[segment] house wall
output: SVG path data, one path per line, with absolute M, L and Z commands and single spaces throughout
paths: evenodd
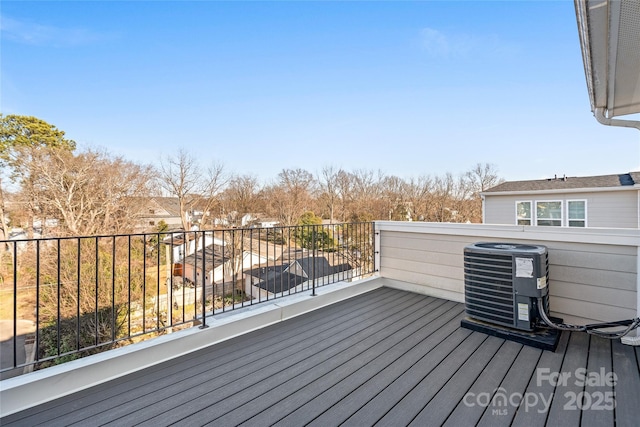
M 550 266 L 549 283 L 551 315 L 580 324 L 627 319 L 640 316 L 638 296 L 638 255 L 640 244 L 640 230 L 555 228 L 465 224 L 386 222 L 376 222 L 377 229 L 380 233 L 380 274 L 387 281 L 386 285 L 462 302 L 464 301 L 464 283 L 463 250 L 466 245 L 480 241 L 540 244 L 547 246 Z
M 587 227 L 640 228 L 639 191 L 631 190 L 626 191 L 577 192 L 565 193 L 555 193 L 528 195 L 513 195 L 485 194 L 484 209 L 484 224 L 496 224 L 515 225 L 516 218 L 515 201 L 572 200 L 587 200 Z
M 202 272 L 201 268 L 197 268 L 190 264 L 183 264 L 183 277 L 187 278 L 197 285 L 202 286 L 202 278 L 201 274 Z M 211 285 L 210 276 L 207 275 L 205 278 L 205 285 L 207 286 Z

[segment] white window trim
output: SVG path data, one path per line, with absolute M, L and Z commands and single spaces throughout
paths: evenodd
M 583 227 L 571 227 L 574 228 L 587 228 L 588 226 L 588 203 L 587 199 L 568 199 L 565 201 L 566 205 L 565 213 L 566 219 L 566 226 L 569 227 L 569 202 L 584 202 L 584 210 L 585 212 L 584 219 L 585 226 Z
M 516 200 L 514 205 L 515 213 L 515 225 L 520 225 L 518 222 L 520 218 L 518 216 L 518 204 L 521 203 L 529 203 L 530 205 L 530 217 L 528 218 L 530 222 L 529 226 L 533 226 L 535 222 L 534 221 L 534 214 L 533 210 L 535 205 L 534 206 L 534 201 L 530 200 Z M 527 218 L 523 218 L 521 219 L 525 219 Z
M 531 208 L 530 211 L 531 216 L 529 219 L 532 226 L 549 227 L 557 227 L 559 226 L 542 226 L 538 225 L 537 206 L 538 203 L 560 202 L 561 206 L 561 217 L 560 219 L 561 225 L 558 227 L 569 227 L 569 210 L 568 208 L 569 202 L 584 202 L 585 208 L 585 215 L 584 219 L 585 225 L 584 229 L 588 227 L 588 203 L 587 199 L 545 199 L 537 200 L 515 200 L 514 207 L 515 225 L 518 225 L 518 203 L 530 203 Z M 583 228 L 581 227 L 570 227 L 573 228 Z
M 533 210 L 532 214 L 535 218 L 535 225 L 538 226 L 538 211 L 537 206 L 538 208 L 538 203 L 560 203 L 561 212 L 560 213 L 560 226 L 540 226 L 543 227 L 563 227 L 564 225 L 565 208 L 563 200 L 559 199 L 544 199 L 542 200 L 534 200 L 534 204 L 532 210 Z M 557 221 L 558 219 L 549 218 L 545 220 Z

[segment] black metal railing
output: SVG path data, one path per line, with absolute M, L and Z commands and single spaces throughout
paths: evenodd
M 0 241 L 0 288 L 2 303 L 0 315 L 5 329 L 2 336 L 10 336 L 3 344 L 3 353 L 10 349 L 12 357 L 3 356 L 2 373 L 41 368 L 85 356 L 167 332 L 172 329 L 196 326 L 207 327 L 207 317 L 303 291 L 315 294 L 315 287 L 365 277 L 375 272 L 374 223 L 344 224 L 153 233 L 80 237 L 61 237 Z M 24 344 L 26 357 L 21 357 Z

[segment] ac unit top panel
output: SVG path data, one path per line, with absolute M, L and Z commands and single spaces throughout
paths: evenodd
M 513 243 L 489 242 L 479 242 L 477 243 L 471 244 L 465 247 L 465 250 L 475 252 L 482 252 L 496 254 L 502 254 L 506 255 L 513 254 L 520 254 L 524 255 L 526 254 L 533 255 L 537 254 L 541 255 L 547 252 L 547 247 L 540 245 L 533 245 Z

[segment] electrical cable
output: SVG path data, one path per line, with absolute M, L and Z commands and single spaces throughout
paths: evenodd
M 582 325 L 574 325 L 562 323 L 561 324 L 557 324 L 550 320 L 545 311 L 542 297 L 537 297 L 538 306 L 538 310 L 543 321 L 546 325 L 554 329 L 581 332 L 584 332 L 604 338 L 609 339 L 619 339 L 640 326 L 640 318 L 598 324 Z M 602 331 L 596 328 L 602 328 L 615 327 L 617 326 L 627 326 L 627 328 L 623 330 L 614 332 L 608 332 Z

